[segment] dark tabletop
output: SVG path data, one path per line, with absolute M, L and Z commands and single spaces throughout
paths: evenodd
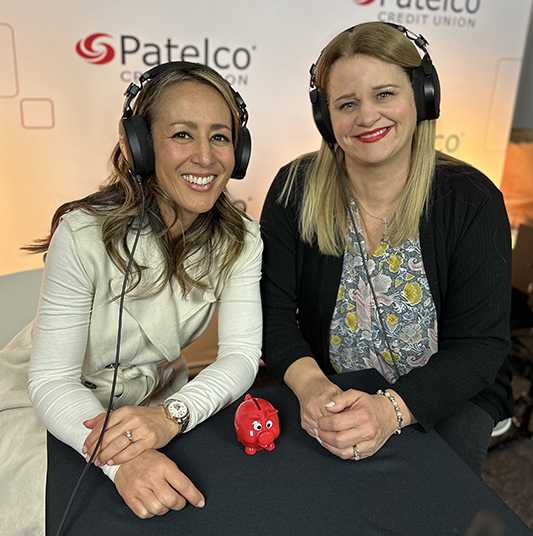
M 452 450 L 435 432 L 424 433 L 418 425 L 411 426 L 391 438 L 373 457 L 358 461 L 342 460 L 332 455 L 300 428 L 298 400 L 286 386 L 274 386 L 251 391 L 253 396 L 268 399 L 279 411 L 281 433 L 274 450 L 248 455 L 237 440 L 233 424 L 234 413 L 243 398 L 162 449 L 196 485 L 206 498 L 206 507 L 198 509 L 188 505 L 184 510 L 145 520 L 137 518 L 125 504 L 110 480 L 95 466 L 88 471 L 72 507 L 63 534 L 76 535 L 214 535 L 248 536 L 285 535 L 437 536 L 462 535 L 475 536 L 488 535 L 531 536 L 531 532 L 519 519 Z M 84 459 L 72 449 L 48 434 L 47 535 L 55 535 L 66 504 L 85 465 Z M 338 375 L 333 379 L 344 389 L 351 387 L 371 392 L 389 386 L 374 370 Z M 473 528 L 487 523 L 493 531 L 503 522 L 506 532 L 485 532 Z

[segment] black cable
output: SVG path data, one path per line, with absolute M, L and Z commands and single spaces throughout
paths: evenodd
M 70 510 L 82 482 L 97 453 L 104 435 L 114 401 L 114 396 L 118 372 L 122 329 L 123 308 L 127 283 L 134 255 L 143 225 L 145 210 L 145 195 L 142 183 L 142 177 L 136 174 L 135 178 L 140 188 L 142 199 L 142 206 L 140 220 L 139 224 L 129 257 L 121 292 L 119 308 L 119 314 L 117 335 L 116 354 L 114 365 L 114 371 L 111 391 L 107 411 L 99 438 L 91 456 L 84 469 L 71 495 L 62 517 L 56 536 L 60 536 Z
M 401 376 L 400 372 L 386 334 L 385 327 L 373 285 L 371 279 L 366 260 L 366 256 L 363 251 L 361 239 L 357 230 L 350 203 L 344 184 L 341 171 L 339 166 L 334 147 L 333 142 L 328 142 L 328 146 L 333 156 L 343 195 L 348 212 L 359 247 L 360 253 L 374 302 L 383 333 L 383 337 L 390 354 L 393 365 L 398 378 Z

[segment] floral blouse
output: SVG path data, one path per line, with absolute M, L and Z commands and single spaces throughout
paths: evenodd
M 437 314 L 424 268 L 418 234 L 413 240 L 409 239 L 394 249 L 384 237 L 370 260 L 367 256 L 357 206 L 352 201 L 352 209 L 361 244 L 381 315 L 377 314 L 375 303 L 357 238 L 349 221 L 348 237 L 354 249 L 347 248 L 344 255 L 343 268 L 334 312 L 330 328 L 330 360 L 336 372 L 343 372 L 373 368 L 379 371 L 391 384 L 401 375 L 407 374 L 412 368 L 424 366 L 437 350 Z

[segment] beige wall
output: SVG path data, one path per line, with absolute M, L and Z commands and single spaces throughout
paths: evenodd
M 312 121 L 308 99 L 309 69 L 326 42 L 345 27 L 368 20 L 392 20 L 424 35 L 430 42 L 430 51 L 442 83 L 442 116 L 438 123 L 438 147 L 477 166 L 500 184 L 531 8 L 531 0 L 455 2 L 456 13 L 451 11 L 450 3 L 442 2 L 436 11 L 418 7 L 418 3 L 378 0 L 370 2 L 307 0 L 277 0 L 267 3 L 252 3 L 247 0 L 201 0 L 177 4 L 168 0 L 153 0 L 151 17 L 145 17 L 145 3 L 138 0 L 80 2 L 30 0 L 3 4 L 0 16 L 0 230 L 0 275 L 42 266 L 41 258 L 21 253 L 19 247 L 47 234 L 51 216 L 59 204 L 94 191 L 107 175 L 108 157 L 117 138 L 117 125 L 123 102 L 123 93 L 130 80 L 159 61 L 180 59 L 184 50 L 188 59 L 206 61 L 225 75 L 244 98 L 248 106 L 253 143 L 252 159 L 247 178 L 243 182 L 231 181 L 229 188 L 233 197 L 245 203 L 250 214 L 258 219 L 266 191 L 278 169 L 297 155 L 317 149 L 320 139 Z M 115 56 L 106 64 L 91 64 L 76 52 L 77 43 L 87 56 L 88 37 L 97 33 L 106 34 L 93 44 L 93 55 L 112 48 Z M 137 42 L 138 52 L 131 52 Z

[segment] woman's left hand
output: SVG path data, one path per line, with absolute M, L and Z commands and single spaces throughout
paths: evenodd
M 94 461 L 94 465 L 119 465 L 136 457 L 146 450 L 162 448 L 179 432 L 179 426 L 171 420 L 166 417 L 165 409 L 161 406 L 147 407 L 126 406 L 115 411 L 111 414 L 97 456 Z M 85 427 L 92 430 L 85 440 L 83 447 L 83 453 L 87 455 L 88 460 L 98 440 L 103 424 L 105 414 L 103 413 L 84 422 Z M 131 439 L 126 435 L 129 430 Z
M 398 423 L 395 410 L 390 401 L 384 395 L 372 395 L 351 389 L 334 397 L 325 407 L 331 414 L 318 419 L 318 437 L 325 448 L 342 459 L 354 459 L 355 448 L 359 449 L 360 459 L 371 456 L 381 448 L 398 427 Z M 406 413 L 410 415 L 407 409 Z

